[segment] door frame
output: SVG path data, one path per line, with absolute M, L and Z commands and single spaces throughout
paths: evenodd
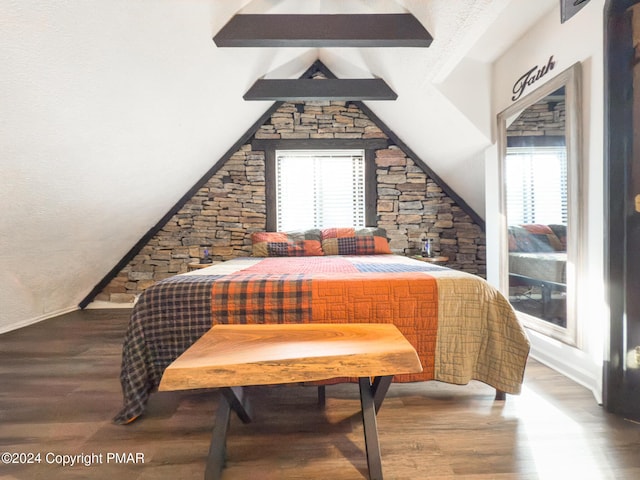
M 605 409 L 613 413 L 640 420 L 640 360 L 633 356 L 633 345 L 640 345 L 640 252 L 640 205 L 635 206 L 635 198 L 640 192 L 640 139 L 636 132 L 640 132 L 640 127 L 634 129 L 633 105 L 640 103 L 639 90 L 634 101 L 633 75 L 634 63 L 638 62 L 635 55 L 630 7 L 640 2 L 640 0 L 607 0 L 604 9 L 604 155 L 605 224 L 604 267 L 610 317 L 608 351 L 605 355 L 603 401 Z

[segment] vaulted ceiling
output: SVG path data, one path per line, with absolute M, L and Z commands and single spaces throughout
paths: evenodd
M 484 151 L 492 142 L 491 63 L 539 19 L 558 6 L 558 0 L 304 0 L 145 0 L 25 1 L 0 3 L 0 101 L 0 205 L 0 329 L 73 307 L 270 106 L 272 101 L 246 101 L 242 98 L 258 79 L 296 79 L 318 59 L 340 79 L 382 79 L 397 96 L 397 100 L 364 103 L 480 215 L 484 215 Z M 217 47 L 212 39 L 236 14 L 337 14 L 410 13 L 434 36 L 430 47 Z

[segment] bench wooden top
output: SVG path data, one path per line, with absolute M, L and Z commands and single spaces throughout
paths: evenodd
M 216 325 L 198 340 L 165 370 L 159 387 L 160 391 L 256 385 L 280 384 L 323 380 L 339 377 L 368 377 L 422 372 L 422 367 L 414 348 L 393 324 L 261 324 L 257 325 Z

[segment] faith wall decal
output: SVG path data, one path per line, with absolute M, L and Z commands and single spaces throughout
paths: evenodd
M 518 100 L 523 94 L 526 88 L 532 85 L 543 77 L 552 70 L 555 68 L 555 62 L 552 55 L 549 59 L 546 65 L 540 68 L 537 64 L 519 78 L 514 84 L 512 91 L 513 94 L 512 99 L 514 101 Z

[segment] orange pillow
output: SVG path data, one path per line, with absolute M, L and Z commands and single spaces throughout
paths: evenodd
M 253 256 L 264 257 L 317 256 L 323 255 L 321 243 L 320 229 L 311 229 L 307 230 L 284 232 L 256 232 L 251 235 Z

